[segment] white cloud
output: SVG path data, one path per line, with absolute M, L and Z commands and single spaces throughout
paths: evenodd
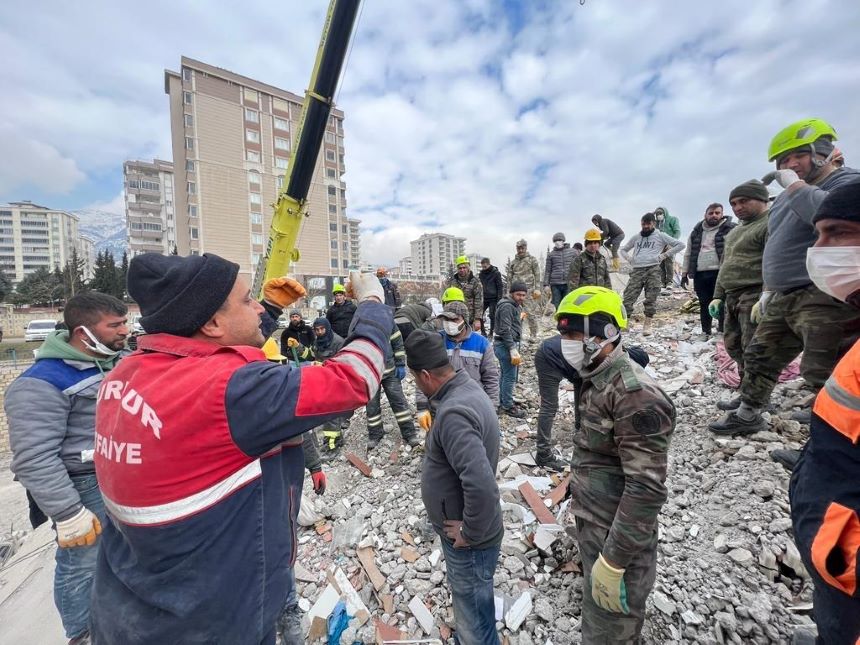
M 125 212 L 125 196 L 123 191 L 121 191 L 111 199 L 106 201 L 96 201 L 84 207 L 85 210 L 91 210 L 102 211 L 124 216 Z
M 61 194 L 69 192 L 84 176 L 74 159 L 65 157 L 54 147 L 48 143 L 23 136 L 20 132 L 8 126 L 0 127 L 0 141 L 2 141 L 2 154 L 0 154 L 0 194 L 21 187 L 32 187 Z

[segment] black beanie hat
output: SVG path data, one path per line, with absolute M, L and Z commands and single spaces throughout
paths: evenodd
M 734 188 L 730 193 L 729 200 L 733 199 L 737 197 L 744 197 L 768 203 L 769 199 L 769 193 L 767 187 L 760 181 L 756 179 L 752 179 Z
M 528 292 L 528 287 L 524 282 L 520 281 L 515 281 L 511 283 L 509 290 L 510 293 L 521 292 Z
M 130 262 L 127 279 L 128 293 L 140 306 L 141 314 L 140 324 L 147 333 L 167 333 L 179 336 L 190 336 L 204 325 L 225 302 L 236 281 L 239 265 L 212 254 L 187 257 L 147 253 L 134 257 Z
M 812 220 L 813 224 L 824 219 L 836 219 L 860 222 L 860 181 L 854 181 L 831 190 L 828 195 L 820 205 Z
M 405 343 L 405 348 L 407 356 L 407 364 L 409 368 L 417 371 L 434 369 L 450 364 L 444 340 L 438 332 L 421 329 L 417 329 L 411 333 Z

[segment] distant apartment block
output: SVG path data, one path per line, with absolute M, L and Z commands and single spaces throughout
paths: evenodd
M 85 279 L 92 277 L 94 265 L 94 241 L 78 233 L 79 218 L 71 213 L 38 205 L 28 201 L 22 201 L 0 206 L 0 265 L 7 276 L 16 284 L 28 274 L 41 268 L 51 271 L 56 267 L 63 267 L 71 260 L 75 251 L 84 264 L 83 269 Z
M 465 238 L 455 236 L 443 233 L 422 234 L 419 239 L 410 242 L 411 247 L 412 271 L 417 276 L 445 276 L 454 271 L 454 263 L 457 257 L 465 253 Z
M 412 255 L 403 257 L 399 261 L 399 271 L 401 276 L 410 276 L 414 275 L 413 270 L 413 266 Z
M 183 56 L 179 73 L 165 70 L 165 91 L 169 96 L 175 182 L 176 243 L 180 254 L 216 253 L 239 263 L 243 274 L 251 276 L 265 249 L 275 200 L 284 180 L 301 113 L 302 96 Z M 343 276 L 360 264 L 359 221 L 347 217 L 343 128 L 343 112 L 332 109 L 308 199 L 309 217 L 305 218 L 297 241 L 301 259 L 291 267 L 296 275 Z
M 173 162 L 156 159 L 152 161 L 129 160 L 123 164 L 126 222 L 131 256 L 149 252 L 168 254 L 172 252 L 176 242 L 175 201 Z

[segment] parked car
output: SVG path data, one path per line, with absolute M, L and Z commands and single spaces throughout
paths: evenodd
M 289 317 L 286 313 L 278 316 L 277 322 L 278 328 L 282 329 L 287 327 L 289 323 Z
M 31 320 L 25 329 L 25 342 L 40 341 L 44 341 L 52 331 L 56 330 L 56 321 L 49 319 Z
M 137 313 L 132 315 L 130 322 L 131 332 L 139 334 L 144 333 L 144 330 L 141 325 L 140 320 L 143 314 Z

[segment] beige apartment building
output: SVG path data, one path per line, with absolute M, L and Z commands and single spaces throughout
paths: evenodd
M 126 221 L 131 257 L 148 252 L 167 254 L 172 252 L 176 244 L 175 200 L 173 162 L 155 159 L 151 161 L 130 160 L 123 163 Z
M 176 243 L 179 254 L 216 253 L 239 263 L 243 274 L 251 276 L 266 245 L 273 210 L 272 206 L 283 183 L 301 114 L 302 98 L 298 95 L 183 56 L 179 73 L 165 70 L 165 91 L 169 96 L 175 184 Z M 308 276 L 343 276 L 360 262 L 359 221 L 347 218 L 343 128 L 343 113 L 335 108 L 331 113 L 308 199 L 309 207 L 297 242 L 302 259 L 291 267 L 294 274 Z
M 434 233 L 430 234 L 422 234 L 419 239 L 410 242 L 413 274 L 417 276 L 446 276 L 453 272 L 455 268 L 454 263 L 457 257 L 465 253 L 465 238 L 443 233 Z
M 51 271 L 56 267 L 62 267 L 71 260 L 75 251 L 84 262 L 83 271 L 85 280 L 92 277 L 94 266 L 94 241 L 78 233 L 79 218 L 71 213 L 38 205 L 26 200 L 0 206 L 0 265 L 9 279 L 16 284 L 28 274 L 42 267 Z

